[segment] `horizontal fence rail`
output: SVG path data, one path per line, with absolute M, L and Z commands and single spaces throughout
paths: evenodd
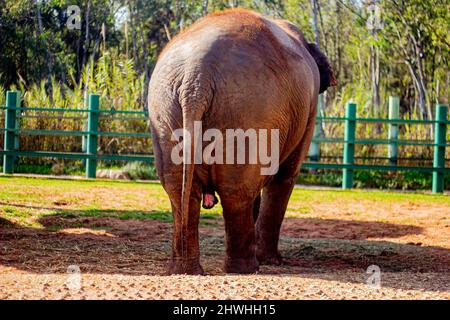
M 450 144 L 446 141 L 447 127 L 450 123 L 447 119 L 449 106 L 440 104 L 436 105 L 436 120 L 413 120 L 399 119 L 399 101 L 397 97 L 389 97 L 389 119 L 377 118 L 358 118 L 356 111 L 356 103 L 347 103 L 345 117 L 317 117 L 317 121 L 336 122 L 343 122 L 345 127 L 343 138 L 327 138 L 315 137 L 311 143 L 316 146 L 311 150 L 319 150 L 318 144 L 323 143 L 343 144 L 344 148 L 341 163 L 305 162 L 301 167 L 313 169 L 335 169 L 342 170 L 343 175 L 342 188 L 348 189 L 353 187 L 353 175 L 355 170 L 410 171 L 425 172 L 433 175 L 432 191 L 441 194 L 444 190 L 444 175 L 450 172 L 450 168 L 445 168 L 445 150 Z M 97 161 L 140 161 L 150 163 L 154 162 L 153 154 L 102 154 L 98 149 L 98 138 L 103 136 L 110 137 L 124 137 L 151 138 L 151 134 L 147 132 L 102 132 L 98 130 L 100 121 L 107 120 L 129 121 L 136 120 L 145 122 L 148 118 L 148 113 L 143 111 L 104 109 L 100 109 L 100 95 L 90 94 L 86 100 L 86 109 L 44 108 L 33 108 L 21 107 L 21 93 L 16 91 L 8 91 L 6 97 L 6 106 L 0 108 L 5 113 L 5 123 L 4 128 L 0 129 L 4 134 L 4 148 L 0 152 L 3 157 L 3 172 L 11 175 L 14 171 L 14 159 L 18 157 L 34 157 L 85 160 L 86 178 L 96 178 Z M 84 152 L 66 152 L 30 151 L 20 150 L 19 137 L 23 135 L 79 136 L 83 138 Z M 19 127 L 18 123 L 19 118 L 39 118 L 75 120 L 87 120 L 86 127 L 81 131 L 23 129 Z M 397 164 L 398 160 L 418 160 L 418 158 L 398 158 L 398 146 L 409 146 L 434 147 L 433 159 L 420 159 L 434 162 L 432 166 L 401 166 Z M 420 124 L 434 126 L 435 141 L 423 140 L 404 140 L 398 139 L 398 126 L 404 124 Z M 356 139 L 356 125 L 363 122 L 389 124 L 389 130 L 387 139 Z M 365 158 L 361 157 L 355 157 L 355 145 L 388 145 L 388 157 Z M 389 165 L 363 164 L 355 163 L 356 159 L 372 160 L 377 159 L 389 160 Z M 28 115 L 30 111 L 53 113 L 59 113 L 63 116 L 45 115 Z M 84 116 L 64 116 L 68 113 L 86 114 Z M 321 159 L 318 155 L 310 155 L 310 159 Z M 327 158 L 336 159 L 336 157 L 322 157 Z M 118 115 L 120 117 L 109 117 Z

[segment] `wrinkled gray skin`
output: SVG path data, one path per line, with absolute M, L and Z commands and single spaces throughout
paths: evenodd
M 312 137 L 319 91 L 326 89 L 334 79 L 326 58 L 315 47 L 308 44 L 299 30 L 289 22 L 267 19 L 254 13 L 243 11 L 233 11 L 207 17 L 173 40 L 161 55 L 151 79 L 149 95 L 149 107 L 154 150 L 158 174 L 165 190 L 169 195 L 174 216 L 174 226 L 171 263 L 168 272 L 175 274 L 203 274 L 199 259 L 198 224 L 203 187 L 212 185 L 220 197 L 225 222 L 226 238 L 226 250 L 225 271 L 231 273 L 252 273 L 258 270 L 259 264 L 280 264 L 281 258 L 277 248 L 281 224 L 299 169 L 300 164 L 308 149 Z M 203 129 L 216 128 L 223 132 L 227 129 L 280 129 L 280 165 L 278 173 L 273 176 L 264 176 L 260 174 L 261 165 L 194 165 L 190 164 L 176 165 L 171 162 L 171 151 L 178 143 L 170 138 L 175 129 L 184 128 L 193 134 L 193 121 L 203 122 Z

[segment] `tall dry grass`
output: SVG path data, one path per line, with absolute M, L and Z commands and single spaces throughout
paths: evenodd
M 112 52 L 105 52 L 95 64 L 92 62 L 83 70 L 81 82 L 77 83 L 73 75 L 69 74 L 70 84 L 64 85 L 52 78 L 51 87 L 52 96 L 48 93 L 46 81 L 26 87 L 22 84 L 18 87 L 12 87 L 11 90 L 19 90 L 23 93 L 22 100 L 22 106 L 33 108 L 76 109 L 86 109 L 84 96 L 88 93 L 95 93 L 100 95 L 100 101 L 101 109 L 112 110 L 128 110 L 143 111 L 143 88 L 144 78 L 138 76 L 133 65 L 133 61 Z M 25 117 L 20 117 L 19 124 L 21 129 L 69 131 L 84 131 L 87 120 L 87 113 L 71 112 L 27 111 L 22 113 Z M 20 150 L 35 151 L 82 152 L 82 136 L 52 135 L 28 135 L 22 134 L 20 138 Z M 99 152 L 107 154 L 120 154 L 151 153 L 151 139 L 124 137 L 99 137 Z M 137 118 L 137 115 L 118 115 L 100 114 L 99 132 L 149 132 L 147 120 L 127 120 L 123 118 Z M 28 158 L 23 159 L 22 163 L 43 163 L 54 162 L 53 160 Z M 1 92 L 0 104 L 4 105 L 4 99 L 5 93 Z

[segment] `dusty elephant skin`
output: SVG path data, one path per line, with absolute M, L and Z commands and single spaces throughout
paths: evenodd
M 157 171 L 165 190 L 169 195 L 174 216 L 174 226 L 171 262 L 169 272 L 175 274 L 203 274 L 199 259 L 198 223 L 203 190 L 213 187 L 220 197 L 225 224 L 226 240 L 225 271 L 231 273 L 255 273 L 259 264 L 278 264 L 282 261 L 277 247 L 281 225 L 300 165 L 308 149 L 313 133 L 318 95 L 336 82 L 327 59 L 315 46 L 306 42 L 300 30 L 287 21 L 271 20 L 253 12 L 237 9 L 210 15 L 200 20 L 169 43 L 160 56 L 151 80 L 149 94 L 150 117 Z M 261 175 L 261 164 L 196 164 L 192 161 L 174 165 L 171 157 L 172 151 L 179 141 L 172 141 L 172 134 L 176 129 L 183 128 L 193 136 L 195 121 L 202 121 L 203 130 L 214 128 L 223 132 L 227 129 L 279 129 L 279 171 L 273 176 Z M 190 146 L 193 158 L 194 143 Z

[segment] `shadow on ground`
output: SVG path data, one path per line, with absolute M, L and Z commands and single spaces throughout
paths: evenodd
M 97 210 L 88 212 L 75 210 L 58 210 L 57 214 L 40 218 L 39 222 L 44 228 L 28 228 L 20 227 L 0 217 L 0 267 L 11 267 L 28 272 L 41 274 L 52 273 L 66 273 L 68 265 L 79 265 L 83 273 L 91 273 L 133 275 L 164 275 L 170 251 L 171 227 L 169 212 L 146 211 L 108 211 Z M 370 238 L 395 238 L 423 232 L 420 227 L 377 222 L 348 221 L 319 219 L 297 219 L 291 218 L 285 220 L 280 247 L 285 263 L 280 266 L 261 266 L 261 274 L 286 274 L 318 278 L 337 273 L 344 275 L 337 281 L 356 282 L 353 278 L 345 277 L 345 272 L 355 272 L 364 273 L 368 266 L 374 264 L 379 266 L 383 272 L 439 273 L 445 276 L 449 273 L 450 259 L 450 250 L 446 248 L 404 244 L 385 241 L 374 241 Z M 200 229 L 201 237 L 202 263 L 205 271 L 212 275 L 221 275 L 224 256 L 223 225 L 221 217 L 208 215 L 202 219 L 203 223 Z M 396 281 L 387 285 L 396 288 L 412 288 L 406 282 Z M 411 289 L 434 291 L 425 281 Z

